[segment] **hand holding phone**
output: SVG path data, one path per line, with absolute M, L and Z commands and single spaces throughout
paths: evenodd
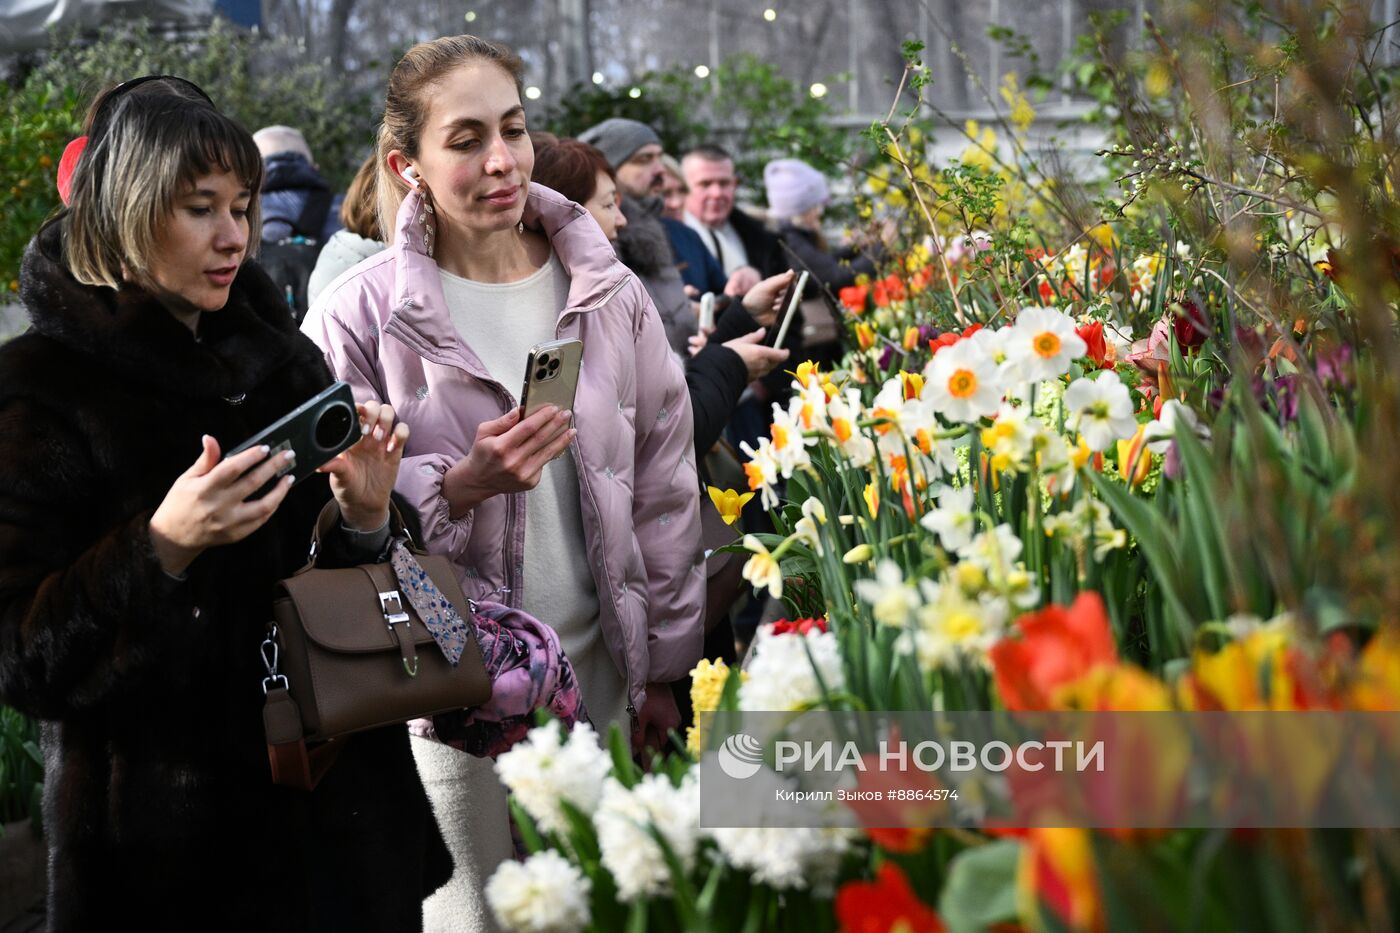
M 715 295 L 711 292 L 706 292 L 700 299 L 700 309 L 698 327 L 700 332 L 707 333 L 715 328 Z
M 581 340 L 571 338 L 538 344 L 528 354 L 524 383 L 520 395 L 523 420 L 549 404 L 562 411 L 571 411 L 576 393 L 583 348 Z
M 781 348 L 786 338 L 790 324 L 800 303 L 811 274 L 805 270 L 797 275 L 784 297 L 783 307 L 784 311 L 774 339 L 771 345 L 776 348 Z
M 291 474 L 294 484 L 303 480 L 342 452 L 355 444 L 362 436 L 352 390 L 348 383 L 337 382 L 235 448 L 228 456 L 233 457 L 250 448 L 265 446 L 271 448 L 271 457 L 283 457 L 289 451 L 293 458 L 286 458 L 280 475 Z M 270 482 L 252 495 L 259 498 L 271 488 Z

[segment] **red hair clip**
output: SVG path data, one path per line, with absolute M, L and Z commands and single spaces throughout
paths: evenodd
M 67 144 L 60 160 L 56 178 L 56 186 L 61 199 L 66 207 L 69 203 L 70 199 L 72 175 L 88 141 L 88 136 L 79 136 Z

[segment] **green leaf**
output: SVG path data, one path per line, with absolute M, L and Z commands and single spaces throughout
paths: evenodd
M 939 900 L 938 909 L 950 933 L 976 933 L 995 923 L 1012 920 L 1017 916 L 1016 891 L 1016 874 L 1021 852 L 1020 842 L 1006 839 L 967 849 L 956 856 L 949 865 L 947 880 Z
M 548 847 L 538 830 L 533 820 L 516 799 L 512 797 L 508 800 L 511 813 L 526 849 L 531 854 L 541 852 Z
M 630 737 L 624 736 L 621 729 L 615 723 L 610 726 L 608 741 L 610 755 L 613 762 L 613 776 L 629 790 L 640 780 L 640 773 L 632 757 L 630 745 Z

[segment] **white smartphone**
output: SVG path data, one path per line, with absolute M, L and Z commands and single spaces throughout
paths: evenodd
M 787 295 L 785 312 L 776 335 L 771 346 L 776 347 L 781 347 L 785 339 L 797 308 L 800 304 L 810 277 L 809 271 L 804 270 L 796 278 Z
M 702 333 L 712 330 L 715 326 L 715 295 L 711 292 L 707 292 L 701 296 L 698 328 Z
M 528 354 L 524 383 L 521 394 L 522 420 L 547 405 L 553 405 L 563 412 L 573 409 L 583 348 L 582 342 L 575 337 L 538 344 Z

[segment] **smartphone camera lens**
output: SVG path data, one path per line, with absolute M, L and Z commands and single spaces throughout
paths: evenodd
M 547 379 L 549 374 L 547 370 L 542 368 L 536 370 L 535 375 L 535 381 L 543 381 Z
M 322 449 L 331 450 L 341 446 L 349 436 L 355 424 L 355 415 L 349 406 L 342 403 L 335 403 L 324 409 L 317 419 L 314 431 L 315 443 Z
M 556 373 L 560 366 L 560 361 L 557 359 L 551 359 L 548 364 L 548 369 L 552 376 L 552 374 Z

